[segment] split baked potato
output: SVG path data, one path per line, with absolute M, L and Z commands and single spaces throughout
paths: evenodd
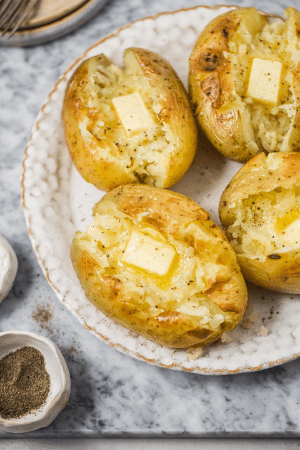
M 197 120 L 204 132 L 215 147 L 226 157 L 241 162 L 245 162 L 260 152 L 280 152 L 299 151 L 300 127 L 300 50 L 300 12 L 289 6 L 285 11 L 286 20 L 275 19 L 252 8 L 239 8 L 219 16 L 209 23 L 199 37 L 190 57 L 189 89 Z
M 300 294 L 300 153 L 291 153 L 271 153 L 267 156 L 262 153 L 253 158 L 245 164 L 233 178 L 222 195 L 219 209 L 221 221 L 227 231 L 227 236 L 237 255 L 238 262 L 245 277 L 252 282 L 258 285 L 275 291 Z
M 88 299 L 105 314 L 118 323 L 166 347 L 184 348 L 194 346 L 203 346 L 216 340 L 224 331 L 233 329 L 241 320 L 247 304 L 247 291 L 245 282 L 236 261 L 236 255 L 220 230 L 210 219 L 209 214 L 196 203 L 187 197 L 171 191 L 145 185 L 138 184 L 121 186 L 107 193 L 93 208 L 94 220 L 85 232 L 77 232 L 73 240 L 71 250 L 71 259 L 75 270 Z
M 63 109 L 63 116 L 66 140 L 71 157 L 77 169 L 86 181 L 93 184 L 99 189 L 108 190 L 123 184 L 138 182 L 168 188 L 179 181 L 192 163 L 197 147 L 197 126 L 191 108 L 190 101 L 183 85 L 175 71 L 165 59 L 150 51 L 137 48 L 130 48 L 124 51 L 124 69 L 117 67 L 104 54 L 86 59 L 75 71 L 68 84 L 65 95 Z

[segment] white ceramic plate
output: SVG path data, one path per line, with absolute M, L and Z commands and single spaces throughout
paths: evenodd
M 72 267 L 69 256 L 71 242 L 76 230 L 84 230 L 91 219 L 91 208 L 101 197 L 103 193 L 87 183 L 81 178 L 71 163 L 65 142 L 61 118 L 62 102 L 67 82 L 75 67 L 86 58 L 103 52 L 117 64 L 122 64 L 122 55 L 125 48 L 132 46 L 148 48 L 166 57 L 174 67 L 186 85 L 188 70 L 188 59 L 196 39 L 207 23 L 218 15 L 227 11 L 231 7 L 200 7 L 162 14 L 135 22 L 106 37 L 92 47 L 67 70 L 55 85 L 37 118 L 30 141 L 25 152 L 23 172 L 23 204 L 30 238 L 39 263 L 48 281 L 60 300 L 78 319 L 91 332 L 111 346 L 133 357 L 162 367 L 206 374 L 224 374 L 259 370 L 283 363 L 300 356 L 300 328 L 299 324 L 300 304 L 297 296 L 279 294 L 249 285 L 249 308 L 242 324 L 232 334 L 234 341 L 230 343 L 216 343 L 209 347 L 199 359 L 193 359 L 187 351 L 164 348 L 116 324 L 95 308 L 86 298 Z M 219 223 L 217 210 L 220 194 L 241 165 L 225 159 L 203 139 L 203 145 L 191 168 L 174 190 L 191 197 L 211 213 L 213 220 Z

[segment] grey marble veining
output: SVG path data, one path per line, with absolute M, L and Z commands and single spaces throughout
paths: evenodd
M 167 370 L 148 365 L 124 355 L 109 347 L 88 332 L 59 302 L 41 273 L 30 244 L 20 203 L 20 182 L 23 153 L 31 133 L 31 129 L 41 105 L 57 79 L 72 62 L 87 48 L 102 37 L 129 22 L 164 11 L 199 5 L 199 0 L 110 0 L 105 8 L 90 22 L 70 35 L 44 45 L 28 48 L 1 48 L 0 67 L 1 78 L 0 111 L 0 233 L 6 237 L 16 251 L 19 261 L 19 269 L 13 289 L 9 295 L 0 305 L 0 331 L 15 329 L 32 331 L 51 338 L 58 346 L 66 359 L 71 374 L 72 388 L 70 400 L 66 408 L 47 429 L 29 433 L 29 436 L 119 436 L 128 435 L 163 436 L 300 436 L 300 361 L 296 360 L 279 367 L 261 372 L 226 376 L 205 376 Z M 282 13 L 285 1 L 270 2 L 242 1 L 227 1 L 227 4 L 252 5 L 271 12 Z M 289 3 L 299 7 L 298 1 L 294 0 Z M 222 4 L 223 0 L 210 3 Z M 8 436 L 1 432 L 0 437 Z

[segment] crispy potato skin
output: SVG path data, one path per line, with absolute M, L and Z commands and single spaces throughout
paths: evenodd
M 118 152 L 115 151 L 116 160 L 108 161 L 103 157 L 98 140 L 94 135 L 90 142 L 86 142 L 81 132 L 79 125 L 81 121 L 88 117 L 96 122 L 98 115 L 96 109 L 88 107 L 91 96 L 91 85 L 89 81 L 98 63 L 104 67 L 109 64 L 103 55 L 88 58 L 76 69 L 69 82 L 66 90 L 63 107 L 63 116 L 66 139 L 71 158 L 77 169 L 86 181 L 92 183 L 98 188 L 104 190 L 109 190 L 121 185 L 140 181 L 136 175 L 118 159 Z M 177 138 L 177 145 L 171 155 L 169 165 L 163 187 L 167 188 L 177 183 L 188 169 L 194 158 L 197 147 L 197 126 L 193 115 L 189 98 L 183 85 L 172 66 L 165 59 L 153 52 L 137 48 L 125 49 L 124 56 L 130 51 L 135 57 L 143 74 L 149 81 L 154 97 L 159 98 L 162 108 L 158 116 L 160 120 L 168 124 Z M 111 141 L 111 148 L 115 147 L 115 143 Z
M 128 51 L 133 51 L 145 77 L 149 79 L 151 87 L 155 92 L 157 97 L 161 99 L 162 108 L 159 114 L 159 118 L 165 123 L 169 125 L 173 133 L 177 136 L 178 142 L 178 146 L 177 150 L 173 152 L 167 178 L 163 187 L 164 189 L 172 186 L 180 180 L 189 168 L 194 158 L 197 148 L 198 136 L 197 127 L 191 107 L 190 100 L 182 83 L 177 74 L 169 62 L 159 55 L 144 49 L 135 48 Z
M 248 280 L 255 284 L 273 291 L 292 294 L 300 294 L 300 255 L 299 251 L 291 251 L 285 254 L 280 254 L 280 259 L 267 259 L 267 261 L 263 262 L 256 260 L 252 260 L 243 256 L 238 256 L 238 261 L 245 277 Z
M 262 153 L 248 161 L 237 173 L 233 178 L 223 193 L 220 200 L 219 209 L 220 218 L 224 227 L 227 228 L 234 222 L 234 217 L 230 209 L 242 199 L 254 194 L 259 194 L 262 192 L 269 192 L 279 187 L 287 189 L 295 185 L 300 185 L 300 153 L 277 153 L 276 158 L 279 167 L 271 169 L 266 163 L 266 154 Z M 276 254 L 276 251 L 267 257 L 265 261 L 249 258 L 245 255 L 237 255 L 238 262 L 246 279 L 258 285 L 274 291 L 298 294 L 300 293 L 300 251 L 292 250 L 285 253 Z M 231 240 L 231 236 L 227 233 L 227 237 Z
M 189 89 L 192 102 L 195 106 L 195 111 L 198 122 L 208 138 L 219 151 L 226 156 L 239 161 L 246 159 L 247 155 L 241 157 L 242 124 L 240 120 L 239 111 L 231 105 L 235 100 L 233 92 L 234 89 L 230 63 L 225 59 L 223 52 L 228 50 L 228 43 L 233 33 L 237 30 L 245 10 L 237 9 L 219 16 L 209 23 L 197 40 L 190 58 Z
M 107 190 L 119 185 L 134 182 L 135 178 L 129 170 L 124 169 L 121 162 L 113 161 L 108 161 L 102 157 L 98 141 L 94 136 L 89 143 L 85 140 L 80 129 L 79 124 L 87 117 L 96 121 L 98 117 L 98 112 L 88 106 L 90 95 L 90 85 L 89 80 L 94 64 L 97 60 L 97 56 L 86 60 L 76 69 L 68 83 L 64 98 L 63 111 L 63 117 L 66 141 L 71 158 L 78 171 L 86 181 L 95 185 L 98 189 Z
M 236 99 L 231 64 L 224 56 L 224 52 L 229 50 L 228 44 L 245 17 L 255 12 L 255 8 L 240 8 L 219 16 L 209 23 L 199 37 L 190 56 L 189 89 L 197 120 L 207 137 L 220 152 L 228 158 L 240 162 L 246 162 L 255 155 L 247 147 L 244 137 L 244 129 L 248 126 L 240 112 Z M 291 134 L 289 142 L 290 151 L 299 150 L 300 128 L 300 110 L 296 111 L 295 126 Z M 293 36 L 300 36 L 300 13 L 293 8 L 286 8 L 286 12 L 293 16 L 295 26 Z M 300 65 L 293 72 L 293 86 L 296 98 L 300 98 Z M 261 20 L 267 21 L 268 15 L 261 16 Z
M 217 279 L 211 279 L 211 283 L 206 294 L 224 311 L 235 311 L 234 317 L 231 324 L 227 324 L 227 329 L 233 329 L 240 321 L 247 305 L 247 289 L 236 260 L 235 254 L 221 231 L 209 218 L 209 214 L 193 201 L 182 195 L 166 190 L 143 185 L 126 185 L 117 188 L 106 194 L 94 208 L 94 213 L 97 213 L 97 205 L 105 200 L 109 200 L 117 206 L 118 210 L 134 218 L 139 214 L 146 211 L 150 211 L 147 221 L 164 235 L 168 234 L 178 238 L 181 227 L 194 221 L 208 222 L 214 231 L 212 239 L 205 249 L 202 241 L 198 243 L 195 236 L 194 248 L 207 253 L 211 247 L 218 256 L 218 263 L 226 263 L 228 271 Z M 74 237 L 71 249 L 71 259 L 75 270 L 88 299 L 105 314 L 121 325 L 140 334 L 145 337 L 167 347 L 182 348 L 206 345 L 218 339 L 224 330 L 216 331 L 199 326 L 187 316 L 176 311 L 168 310 L 154 317 L 150 315 L 148 309 L 125 291 L 123 284 L 116 276 L 107 276 L 101 271 L 97 262 L 85 251 L 80 247 L 78 233 Z M 155 196 L 155 202 L 150 196 Z

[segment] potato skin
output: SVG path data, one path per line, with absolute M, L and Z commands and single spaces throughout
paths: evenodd
M 109 190 L 121 185 L 140 181 L 135 174 L 117 158 L 113 161 L 107 161 L 101 153 L 101 146 L 94 135 L 91 142 L 86 142 L 81 132 L 79 124 L 86 117 L 97 121 L 97 111 L 88 106 L 92 95 L 90 77 L 95 71 L 98 63 L 104 67 L 112 63 L 103 55 L 99 55 L 85 60 L 75 71 L 70 79 L 66 90 L 63 107 L 63 116 L 66 139 L 71 158 L 77 169 L 86 181 L 92 183 L 98 188 L 104 190 Z M 194 159 L 197 147 L 197 126 L 192 112 L 189 98 L 183 85 L 172 66 L 165 59 L 153 52 L 138 48 L 130 48 L 124 51 L 124 58 L 129 52 L 136 58 L 144 77 L 148 78 L 154 97 L 159 98 L 162 109 L 158 115 L 160 119 L 170 126 L 177 139 L 177 146 L 172 152 L 163 187 L 167 188 L 177 183 L 185 173 Z M 111 142 L 113 148 L 115 143 Z
M 204 328 L 196 324 L 186 315 L 170 309 L 154 317 L 150 315 L 148 309 L 139 303 L 138 309 L 134 298 L 129 296 L 123 288 L 123 283 L 115 276 L 107 276 L 100 270 L 97 262 L 85 251 L 80 246 L 78 232 L 74 238 L 71 249 L 71 259 L 75 270 L 89 300 L 106 315 L 123 326 L 142 335 L 147 338 L 167 347 L 184 348 L 195 346 L 204 346 L 216 340 L 227 329 L 233 329 L 240 321 L 247 305 L 247 289 L 236 260 L 235 254 L 221 231 L 210 219 L 208 213 L 197 204 L 185 196 L 166 190 L 145 185 L 126 185 L 117 188 L 106 194 L 94 208 L 94 213 L 98 212 L 97 207 L 102 201 L 109 200 L 116 205 L 118 210 L 134 218 L 144 212 L 151 212 L 146 221 L 163 234 L 179 238 L 182 227 L 195 221 L 207 222 L 212 230 L 213 237 L 205 246 L 194 236 L 193 246 L 200 251 L 207 252 L 211 251 L 218 256 L 217 260 L 219 264 L 226 264 L 227 272 L 217 278 L 213 277 L 206 293 L 223 311 L 232 312 L 232 321 L 219 331 Z M 151 197 L 155 196 L 155 202 Z
M 237 9 L 219 16 L 209 23 L 199 37 L 190 56 L 189 89 L 192 102 L 195 106 L 196 117 L 200 126 L 208 138 L 219 151 L 226 156 L 239 161 L 247 159 L 248 155 L 241 156 L 242 127 L 239 112 L 234 105 L 235 98 L 233 92 L 234 88 L 230 62 L 225 59 L 223 52 L 228 50 L 228 43 L 231 36 L 237 29 L 245 10 Z
M 63 117 L 66 141 L 71 158 L 78 171 L 86 181 L 95 185 L 98 189 L 107 190 L 120 184 L 124 184 L 134 182 L 134 175 L 129 171 L 124 170 L 122 164 L 115 161 L 108 162 L 101 155 L 101 148 L 99 152 L 98 140 L 93 136 L 91 142 L 86 142 L 79 127 L 80 122 L 86 118 L 97 120 L 97 111 L 87 106 L 91 95 L 89 79 L 98 57 L 94 57 L 84 61 L 75 71 L 69 81 L 67 87 L 65 94 L 63 108 Z
M 177 136 L 178 142 L 178 146 L 177 150 L 173 152 L 171 161 L 168 172 L 168 176 L 165 181 L 163 188 L 168 188 L 176 184 L 183 176 L 191 165 L 197 150 L 198 134 L 196 122 L 191 107 L 190 100 L 184 87 L 177 74 L 169 62 L 159 55 L 147 50 L 136 48 L 128 50 L 133 52 L 145 77 L 149 79 L 152 88 L 163 106 L 159 114 L 159 118 L 165 123 L 169 125 L 173 133 Z
M 246 162 L 256 154 L 247 147 L 245 140 L 245 129 L 249 127 L 248 123 L 241 111 L 236 99 L 231 64 L 224 56 L 224 52 L 229 51 L 229 42 L 243 20 L 255 23 L 257 19 L 257 11 L 253 8 L 238 8 L 238 9 L 222 14 L 209 23 L 199 37 L 190 56 L 189 89 L 197 120 L 203 131 L 216 148 L 227 158 L 240 162 Z M 296 110 L 295 124 L 289 140 L 290 151 L 299 150 L 300 126 L 300 110 Z M 300 15 L 298 11 L 290 7 L 284 11 L 293 17 L 295 26 L 292 32 L 291 41 L 293 37 L 300 35 Z M 296 98 L 300 99 L 300 64 L 293 72 L 293 87 Z M 260 21 L 267 23 L 270 16 L 260 14 Z
M 267 157 L 264 153 L 261 153 L 247 162 L 237 173 L 233 178 L 223 193 L 220 200 L 219 209 L 220 218 L 224 227 L 227 228 L 233 223 L 234 219 L 231 208 L 240 201 L 250 195 L 273 191 L 279 187 L 287 189 L 295 185 L 300 185 L 300 153 L 277 153 L 273 155 L 276 166 L 271 167 L 266 163 Z M 267 257 L 265 261 L 249 258 L 244 255 L 237 255 L 238 262 L 246 279 L 257 285 L 279 292 L 283 292 L 296 294 L 300 294 L 300 252 L 295 250 L 291 250 L 284 253 L 276 254 L 276 251 Z M 231 240 L 232 237 L 227 232 L 227 237 Z

